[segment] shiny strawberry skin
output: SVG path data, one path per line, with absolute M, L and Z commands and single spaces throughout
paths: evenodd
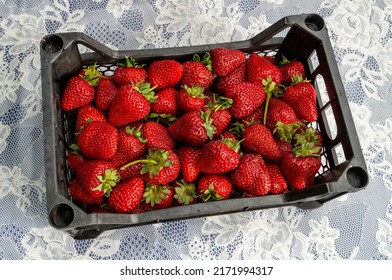
M 138 208 L 141 203 L 144 191 L 145 186 L 144 185 L 144 181 L 140 177 L 136 177 L 129 180 L 120 183 L 114 188 L 109 197 L 108 202 L 108 206 L 118 213 L 129 213 Z
M 246 69 L 247 77 L 247 81 L 261 86 L 264 79 L 271 77 L 273 81 L 277 84 L 281 84 L 283 79 L 283 75 L 281 69 L 267 60 L 263 57 L 255 53 L 251 53 L 247 61 L 247 71 Z
M 270 193 L 273 194 L 280 194 L 286 192 L 288 189 L 288 185 L 286 180 L 283 175 L 279 165 L 277 164 L 269 164 L 268 163 L 267 168 L 269 172 L 271 180 L 271 188 Z
M 70 111 L 84 106 L 90 103 L 94 100 L 95 94 L 95 90 L 93 86 L 92 86 L 85 80 L 79 76 L 73 76 L 68 81 L 64 90 L 61 101 L 61 108 L 65 111 Z
M 218 138 L 221 133 L 229 126 L 232 119 L 231 115 L 227 109 L 223 109 L 219 110 L 212 110 L 210 114 L 210 117 L 212 121 L 212 127 L 213 125 L 216 129 L 216 130 L 214 134 L 214 138 Z
M 243 63 L 241 65 L 226 75 L 221 77 L 217 77 L 216 80 L 215 87 L 215 91 L 218 93 L 223 94 L 226 88 L 229 86 L 243 82 L 246 80 L 246 65 L 247 64 Z
M 137 163 L 132 165 L 124 169 L 120 168 L 117 168 L 120 178 L 120 182 L 126 181 L 133 178 L 138 177 L 142 176 L 141 175 L 142 164 L 141 163 Z
M 286 85 L 287 86 L 291 84 L 292 82 L 292 77 L 295 76 L 301 75 L 304 79 L 305 77 L 305 70 L 303 64 L 299 61 L 292 61 L 287 64 L 282 66 L 281 69 L 283 76 L 282 84 Z
M 209 175 L 205 175 L 201 177 L 197 184 L 197 192 L 200 197 L 205 201 L 213 201 L 220 200 L 229 199 L 233 191 L 233 186 L 227 176 L 219 174 L 213 174 Z
M 224 76 L 228 74 L 232 71 L 239 67 L 244 62 L 246 58 L 245 53 L 239 50 L 234 49 L 220 48 L 216 48 L 210 51 L 211 54 L 212 68 L 215 74 L 219 76 Z
M 102 204 L 104 201 L 104 197 L 94 197 L 88 194 L 80 185 L 78 181 L 79 180 L 73 179 L 75 180 L 72 180 L 68 187 L 68 190 L 70 195 L 72 199 L 80 203 L 87 204 Z
M 269 102 L 269 105 L 267 114 L 266 125 L 270 130 L 272 132 L 275 128 L 277 122 L 281 122 L 285 124 L 289 124 L 298 121 L 298 118 L 295 112 L 292 107 L 285 102 L 280 99 L 272 97 Z
M 155 90 L 160 90 L 173 87 L 181 80 L 183 73 L 183 68 L 182 64 L 174 60 L 166 59 L 168 60 L 158 60 L 151 63 L 147 71 L 148 73 L 148 80 L 151 85 L 156 87 Z
M 116 87 L 113 83 L 111 79 L 107 78 L 100 78 L 98 84 L 96 88 L 95 100 L 95 104 L 96 108 L 102 112 L 107 112 L 116 96 L 118 91 Z
M 237 168 L 231 173 L 230 177 L 231 181 L 235 187 L 244 192 L 257 196 L 262 196 L 268 194 L 270 191 L 272 182 L 271 181 L 270 175 L 266 165 L 261 155 L 257 154 L 244 154 L 241 158 L 240 162 Z
M 93 159 L 108 159 L 112 158 L 115 154 L 117 150 L 118 140 L 118 130 L 112 125 L 105 121 L 95 121 L 86 125 L 80 133 L 77 139 L 77 143 L 83 156 Z
M 92 105 L 88 104 L 78 109 L 76 124 L 76 132 L 79 132 L 81 128 L 87 124 L 88 123 L 94 121 L 106 121 L 106 117 L 105 116 L 102 112 Z
M 200 172 L 197 166 L 197 163 L 199 159 L 200 155 L 200 149 L 185 145 L 182 146 L 177 149 L 177 155 L 179 159 L 181 168 L 181 174 L 187 183 L 193 182 L 197 179 Z
M 186 86 L 188 88 L 181 87 L 178 92 L 177 94 L 177 98 L 176 100 L 178 108 L 181 113 L 184 113 L 196 110 L 198 110 L 202 109 L 205 104 L 206 99 L 204 95 L 203 94 L 203 90 L 200 86 L 198 92 L 195 96 L 192 92 L 192 89 Z
M 134 67 L 118 66 L 115 70 L 113 74 L 113 82 L 116 86 L 118 88 L 122 86 L 127 84 L 131 84 L 135 85 L 139 83 L 144 83 L 146 80 L 147 75 L 147 71 L 144 68 L 140 67 Z
M 128 84 L 121 87 L 118 92 L 117 97 L 114 99 L 109 111 L 108 117 L 108 121 L 115 126 L 121 126 L 133 122 L 138 121 L 146 117 L 150 113 L 151 107 L 150 102 L 139 92 L 130 84 Z
M 155 102 L 151 103 L 151 112 L 153 112 L 159 114 L 169 114 L 174 116 L 177 115 L 177 103 L 176 98 L 177 94 L 177 90 L 173 88 L 167 88 L 156 93 L 157 99 Z
M 149 149 L 161 149 L 169 151 L 169 150 L 173 150 L 175 146 L 175 142 L 168 132 L 168 129 L 163 125 L 159 123 L 151 121 L 148 121 L 144 123 L 142 127 L 143 137 L 147 140 L 146 144 L 146 148 Z
M 208 70 L 206 66 L 200 62 L 192 61 L 188 61 L 183 63 L 183 73 L 182 77 L 180 81 L 180 85 L 186 85 L 190 87 L 195 86 L 199 86 L 205 89 L 206 89 L 210 88 L 213 82 L 214 78 L 213 73 L 209 70 Z

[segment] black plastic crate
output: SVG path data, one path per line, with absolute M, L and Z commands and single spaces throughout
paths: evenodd
M 369 181 L 366 166 L 344 89 L 337 66 L 324 20 L 318 14 L 302 14 L 283 18 L 250 40 L 197 46 L 157 49 L 118 51 L 110 49 L 82 33 L 59 33 L 45 36 L 41 42 L 42 89 L 44 121 L 47 205 L 49 222 L 53 227 L 67 232 L 77 239 L 96 237 L 105 230 L 135 226 L 173 220 L 185 219 L 291 205 L 303 208 L 315 208 L 332 199 L 346 193 L 354 192 L 364 189 Z M 168 58 L 183 61 L 191 59 L 195 53 L 201 54 L 217 47 L 223 47 L 242 50 L 247 53 L 260 52 L 266 55 L 275 55 L 279 58 L 283 55 L 289 59 L 297 59 L 305 65 L 307 78 L 315 85 L 318 95 L 319 122 L 311 124 L 324 135 L 324 147 L 321 155 L 322 167 L 316 177 L 315 185 L 300 191 L 293 191 L 282 194 L 248 198 L 235 198 L 227 200 L 196 204 L 135 214 L 95 213 L 88 214 L 70 199 L 67 190 L 67 184 L 73 175 L 66 165 L 66 149 L 74 137 L 69 127 L 74 120 L 71 115 L 62 113 L 60 105 L 61 94 L 65 81 L 83 67 L 96 62 L 107 75 L 111 74 L 117 62 L 128 56 L 134 57 L 141 64 L 152 60 Z M 87 48 L 88 52 L 79 51 Z

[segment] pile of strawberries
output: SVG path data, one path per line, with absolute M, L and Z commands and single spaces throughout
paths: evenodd
M 68 188 L 71 199 L 91 212 L 135 213 L 181 205 L 233 198 L 272 195 L 311 187 L 321 165 L 320 154 L 323 144 L 322 135 L 309 125 L 317 120 L 316 92 L 311 83 L 305 79 L 304 66 L 298 61 L 283 60 L 278 62 L 276 58 L 255 53 L 246 54 L 238 49 L 216 48 L 201 56 L 196 54 L 192 60 L 182 62 L 170 59 L 155 60 L 147 65 L 138 65 L 133 58 L 128 58 L 116 68 L 112 76 L 104 76 L 94 64 L 85 68 L 68 80 L 62 93 L 61 107 L 65 114 L 76 116 L 75 132 L 75 142 L 68 147 L 66 157 L 68 166 L 73 170 L 75 175 Z

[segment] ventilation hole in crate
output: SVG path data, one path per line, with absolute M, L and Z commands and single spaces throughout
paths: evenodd
M 346 159 L 344 152 L 343 147 L 341 143 L 340 143 L 333 147 L 331 151 L 334 159 L 335 166 L 336 166 L 344 162 Z
M 59 204 L 52 208 L 50 212 L 49 217 L 51 222 L 54 226 L 59 228 L 63 228 L 71 224 L 74 219 L 74 212 L 71 206 L 67 205 L 69 204 L 61 203 L 63 204 Z
M 315 49 L 310 56 L 309 56 L 307 60 L 310 72 L 313 73 L 317 68 L 320 64 L 318 57 L 317 52 Z
M 337 134 L 337 126 L 336 122 L 331 105 L 328 105 L 322 112 L 321 114 L 325 125 L 326 132 L 328 136 L 331 140 L 334 140 L 336 138 Z
M 322 75 L 318 74 L 315 79 L 314 84 L 318 97 L 318 102 L 321 103 L 320 106 L 321 107 L 328 103 L 330 101 L 325 81 Z
M 347 180 L 350 185 L 356 188 L 360 188 L 365 187 L 368 183 L 368 177 L 367 172 L 360 167 L 352 167 L 347 170 L 346 175 Z
M 59 51 L 63 48 L 63 42 L 62 38 L 57 35 L 47 35 L 49 36 L 45 36 L 41 41 L 41 46 L 44 51 L 48 53 L 55 53 Z
M 319 31 L 323 29 L 325 25 L 325 23 L 322 17 L 316 14 L 310 14 L 312 15 L 308 15 L 305 19 L 305 24 L 310 30 L 315 31 Z

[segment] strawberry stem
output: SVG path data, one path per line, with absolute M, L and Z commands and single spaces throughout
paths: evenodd
M 212 119 L 210 118 L 211 110 L 210 108 L 209 110 L 205 111 L 206 112 L 201 111 L 201 118 L 202 118 L 204 122 L 203 126 L 206 130 L 207 137 L 210 139 L 213 139 L 213 137 L 216 131 L 216 126 L 215 128 L 212 124 Z
M 272 95 L 276 89 L 276 84 L 272 79 L 271 77 L 266 78 L 268 79 L 263 79 L 262 83 L 264 86 L 264 91 L 266 94 L 265 108 L 264 113 L 263 120 L 263 124 L 266 125 L 267 114 L 268 110 L 269 102 Z

